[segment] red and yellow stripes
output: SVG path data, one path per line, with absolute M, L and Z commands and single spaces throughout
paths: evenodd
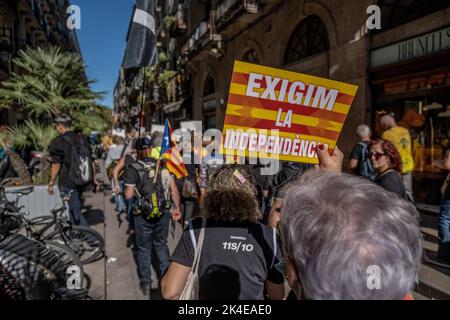
M 278 130 L 280 135 L 286 137 L 325 143 L 333 149 L 338 139 L 357 91 L 357 86 L 336 81 L 288 71 L 236 61 L 235 64 L 230 87 L 228 102 L 223 131 L 240 129 L 245 131 L 251 129 L 256 131 L 265 130 Z M 310 92 L 311 99 L 302 99 L 300 104 L 289 103 L 286 84 L 279 80 L 274 87 L 275 82 L 267 83 L 275 78 L 289 81 L 288 88 L 295 82 L 302 82 L 308 89 L 311 84 Z M 338 94 L 332 108 L 317 108 L 312 106 L 318 87 L 326 88 L 327 92 L 332 89 L 337 90 Z M 251 73 L 265 76 L 258 78 L 257 86 L 253 86 L 251 92 L 256 93 L 251 96 L 246 95 Z M 277 124 L 277 120 L 283 120 L 288 113 L 292 113 L 292 121 L 290 126 L 283 127 Z M 273 85 L 271 99 L 260 98 L 265 90 Z M 295 157 L 280 155 L 281 160 L 295 161 Z M 224 153 L 229 155 L 231 150 L 224 149 Z M 310 163 L 317 163 L 317 159 L 311 159 Z M 306 90 L 300 93 L 305 97 Z M 266 81 L 266 75 L 271 77 Z M 274 95 L 278 99 L 273 99 Z M 307 100 L 307 104 L 302 104 Z

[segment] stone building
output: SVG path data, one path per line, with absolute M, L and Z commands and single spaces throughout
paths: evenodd
M 60 46 L 63 50 L 67 50 L 81 54 L 79 45 L 75 31 L 70 31 L 66 26 L 66 22 L 68 18 L 66 11 L 70 4 L 70 0 L 0 0 L 0 82 L 8 79 L 13 68 L 12 61 L 18 54 L 19 50 L 29 47 L 33 48 L 41 46 L 54 45 Z M 0 125 L 7 125 L 17 123 L 15 122 L 22 119 L 25 115 L 15 109 L 0 109 Z
M 167 103 L 147 109 L 147 116 L 163 111 L 163 116 L 178 120 L 202 120 L 205 128 L 222 128 L 226 109 L 228 92 L 234 61 L 241 60 L 323 77 L 358 85 L 359 89 L 338 143 L 347 157 L 357 140 L 355 132 L 358 124 L 367 123 L 376 129 L 375 135 L 381 133 L 377 120 L 382 112 L 393 113 L 399 122 L 410 129 L 414 139 L 414 155 L 416 163 L 415 182 L 425 188 L 416 188 L 419 201 L 436 204 L 439 200 L 438 187 L 445 174 L 433 166 L 433 162 L 441 157 L 444 150 L 449 145 L 450 127 L 449 113 L 450 97 L 450 2 L 443 0 L 219 0 L 212 1 L 200 0 L 158 1 L 160 16 L 183 15 L 187 28 L 182 32 L 167 31 L 164 27 L 160 28 L 161 50 L 165 50 L 169 59 L 165 67 L 184 75 L 184 95 L 175 100 L 184 102 L 175 108 L 167 108 Z M 366 22 L 374 12 L 367 9 L 374 4 L 380 9 L 381 30 L 368 30 Z

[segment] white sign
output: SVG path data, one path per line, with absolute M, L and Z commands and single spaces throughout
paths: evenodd
M 184 121 L 180 122 L 181 129 L 185 130 L 196 131 L 196 121 Z M 200 127 L 201 129 L 201 126 Z
M 152 127 L 151 132 L 152 134 L 156 132 L 160 132 L 164 133 L 165 127 L 166 126 L 162 125 L 152 124 L 151 129 Z
M 377 67 L 395 63 L 399 63 L 442 51 L 450 48 L 450 26 L 436 31 L 404 41 L 381 48 L 371 51 L 371 67 Z

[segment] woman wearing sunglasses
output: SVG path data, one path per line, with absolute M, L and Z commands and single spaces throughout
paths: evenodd
M 400 155 L 393 144 L 385 140 L 379 139 L 372 142 L 369 147 L 370 152 L 369 154 L 373 167 L 377 173 L 376 183 L 383 188 L 388 191 L 398 194 L 401 198 L 406 199 L 406 192 L 401 173 L 402 171 L 402 164 Z

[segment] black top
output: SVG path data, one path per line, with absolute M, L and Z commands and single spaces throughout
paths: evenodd
M 71 131 L 69 131 L 54 139 L 50 145 L 49 149 L 49 153 L 52 162 L 60 163 L 62 166 L 59 175 L 59 186 L 68 188 L 73 189 L 77 189 L 73 182 L 69 179 L 68 175 L 70 166 L 71 158 L 71 146 L 68 142 L 65 137 L 68 137 L 72 142 L 75 139 L 85 139 L 84 143 L 89 146 L 89 144 L 86 138 Z
M 221 222 L 208 219 L 206 225 L 205 236 L 199 264 L 200 292 L 201 298 L 208 299 L 220 298 L 224 299 L 255 300 L 264 300 L 264 288 L 266 280 L 279 284 L 283 283 L 284 277 L 274 266 L 281 261 L 281 249 L 273 228 L 255 223 L 243 223 Z M 195 254 L 193 242 L 197 242 L 203 219 L 199 219 L 191 220 L 171 258 L 175 262 L 185 266 L 192 267 Z M 227 285 L 223 285 L 223 279 L 227 279 Z M 193 240 L 193 232 L 196 240 Z
M 362 156 L 363 146 L 360 144 L 361 142 L 367 145 L 370 143 L 367 141 L 360 141 L 360 143 L 357 143 L 353 148 L 350 157 L 351 160 L 358 160 L 358 164 L 356 168 L 353 171 L 358 175 L 359 175 L 361 170 L 360 168 Z
M 139 173 L 136 169 L 132 167 L 132 164 L 138 162 L 132 158 L 134 157 L 127 155 L 125 159 L 125 184 L 126 186 L 137 187 L 139 190 L 139 186 L 140 180 Z M 153 168 L 156 173 L 156 168 L 157 162 L 153 159 L 146 159 L 142 161 Z M 160 170 L 162 169 L 161 167 Z
M 273 185 L 274 193 L 275 198 L 279 198 L 279 199 L 283 198 L 283 191 L 282 193 L 283 188 L 300 177 L 304 172 L 314 167 L 310 164 L 297 163 L 291 162 L 285 162 L 282 167 L 278 174 L 274 177 L 272 185 Z
M 386 190 L 394 193 L 398 194 L 401 198 L 406 199 L 406 192 L 405 188 L 401 174 L 396 171 L 392 170 L 379 177 L 378 176 L 375 182 L 380 186 Z

